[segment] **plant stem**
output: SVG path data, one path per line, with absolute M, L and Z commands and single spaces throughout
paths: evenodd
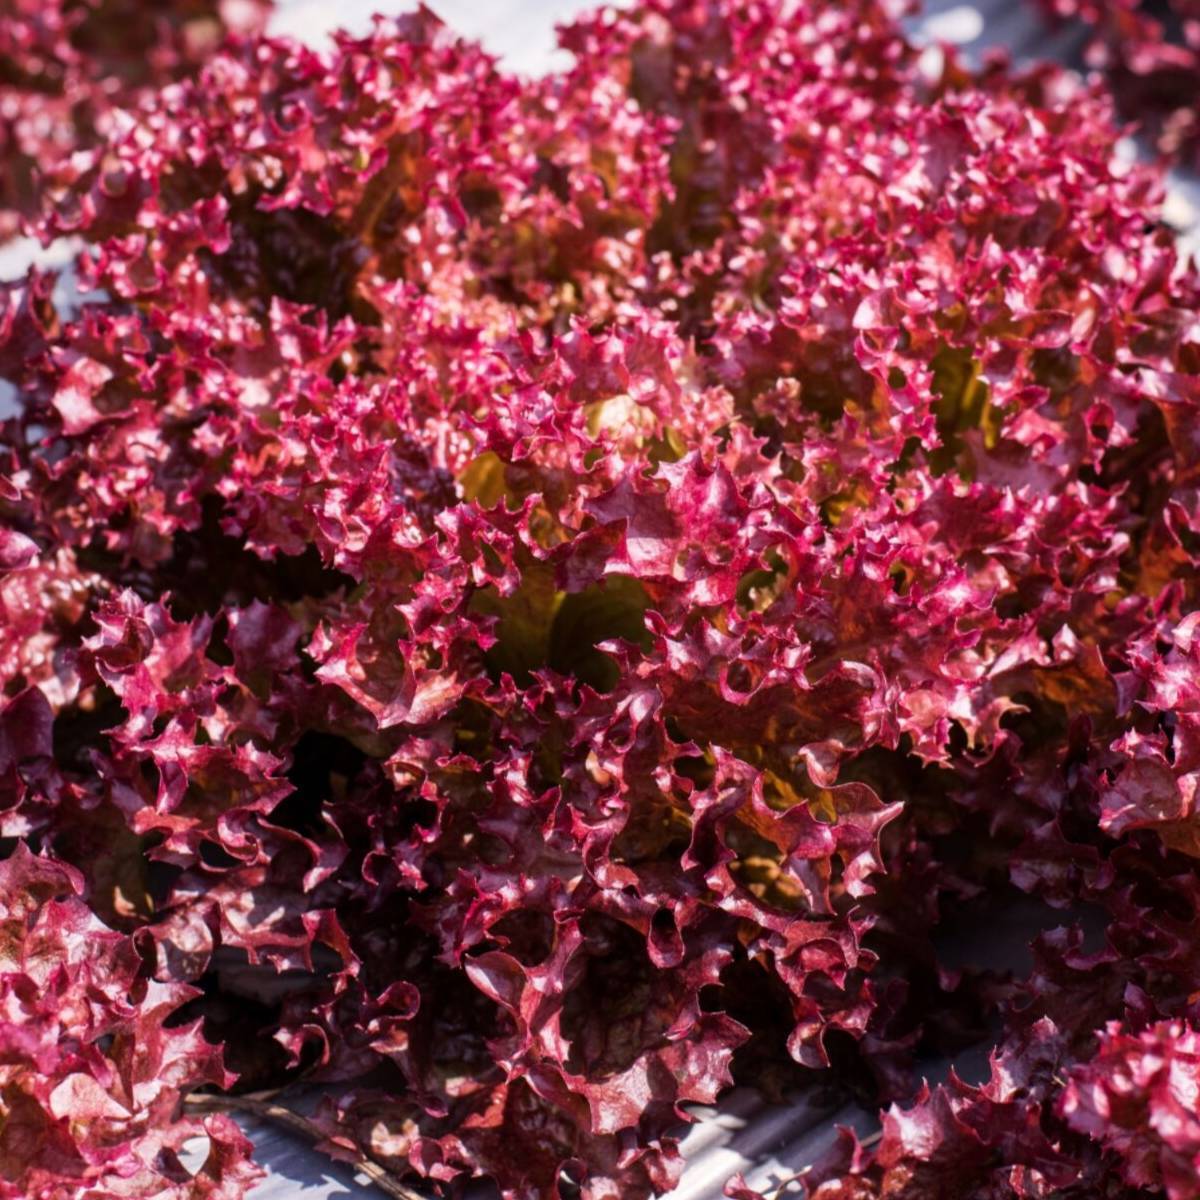
M 201 1093 L 189 1095 L 185 1103 L 192 1112 L 212 1111 L 245 1113 L 288 1128 L 315 1143 L 324 1139 L 325 1134 L 314 1122 L 279 1103 L 247 1095 L 228 1095 Z M 364 1155 L 352 1164 L 354 1169 L 360 1172 L 395 1200 L 428 1200 L 403 1183 L 384 1167 Z
M 804 1177 L 812 1168 L 812 1164 L 802 1168 L 792 1176 L 785 1179 L 780 1182 L 772 1196 L 772 1200 L 781 1200 L 786 1188 Z M 859 1146 L 864 1149 L 869 1148 L 877 1144 L 883 1138 L 883 1130 L 878 1130 L 859 1141 Z
M 406 151 L 407 140 L 405 135 L 397 134 L 390 139 L 387 146 L 388 158 L 383 168 L 368 181 L 350 221 L 351 232 L 365 243 L 370 243 L 376 223 L 408 172 L 409 160 Z

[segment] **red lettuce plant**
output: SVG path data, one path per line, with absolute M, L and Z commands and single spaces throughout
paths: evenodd
M 169 1029 L 164 1023 L 196 990 L 185 984 L 147 979 L 134 939 L 107 928 L 79 897 L 83 881 L 73 867 L 34 855 L 21 842 L 0 868 L 0 1196 L 14 1200 L 84 1194 L 90 1197 L 239 1197 L 257 1174 L 247 1161 L 248 1143 L 228 1116 L 213 1115 L 203 1121 L 179 1116 L 179 1099 L 191 1088 L 207 1084 L 227 1087 L 234 1079 L 220 1066 L 220 1050 L 204 1041 L 196 1021 Z M 194 1176 L 183 1168 L 178 1153 L 185 1139 L 196 1134 L 209 1138 L 208 1158 Z
M 135 109 L 142 99 L 150 100 L 162 85 L 193 72 L 209 57 L 226 33 L 261 33 L 268 5 L 266 0 L 158 0 L 151 8 L 134 0 L 10 0 L 0 30 L 0 242 L 17 233 L 22 218 L 37 217 L 42 193 L 57 166 L 64 165 L 74 151 L 100 146 L 114 133 L 117 113 Z
M 1200 165 L 1200 3 L 1193 0 L 1039 0 L 1043 8 L 1056 18 L 1080 19 L 1094 28 L 1086 53 L 1088 64 L 1107 71 L 1124 112 L 1144 126 L 1161 151 L 1192 166 Z
M 807 1179 L 817 1196 L 1115 1196 L 1178 1183 L 1195 1138 L 1163 1106 L 1184 1103 L 1144 1062 L 1163 1043 L 1186 1070 L 1200 980 L 1196 814 L 1199 286 L 1156 221 L 1158 177 L 1120 164 L 1108 101 L 1051 70 L 971 76 L 951 59 L 933 76 L 873 0 L 651 0 L 631 12 L 604 11 L 562 31 L 577 65 L 540 81 L 513 78 L 422 9 L 319 53 L 279 39 L 233 41 L 195 70 L 120 93 L 99 60 L 78 77 L 113 98 L 100 136 L 49 162 L 37 188 L 40 235 L 82 239 L 81 284 L 103 296 L 61 313 L 39 271 L 3 287 L 0 368 L 19 404 L 0 428 L 0 832 L 17 876 L 63 879 L 17 937 L 65 939 L 62 995 L 84 987 L 93 1012 L 30 993 L 28 951 L 0 976 L 28 1008 L 6 1009 L 2 1127 L 23 1132 L 11 1186 L 134 1196 L 236 1194 L 253 1170 L 227 1124 L 209 1122 L 210 1164 L 189 1181 L 176 1156 L 203 1090 L 322 1085 L 325 1148 L 444 1194 L 485 1176 L 507 1197 L 649 1198 L 678 1179 L 681 1107 L 744 1080 L 774 1095 L 800 1085 L 893 1105 L 874 1153 L 849 1141 Z M 1023 892 L 1065 911 L 1023 975 L 954 966 L 938 941 L 947 920 L 993 913 Z M 995 1040 L 991 1081 L 919 1090 L 919 1060 Z M 1073 919 L 1086 910 L 1108 927 L 1094 948 Z M 1118 1060 L 1137 1094 L 1109 1099 Z

